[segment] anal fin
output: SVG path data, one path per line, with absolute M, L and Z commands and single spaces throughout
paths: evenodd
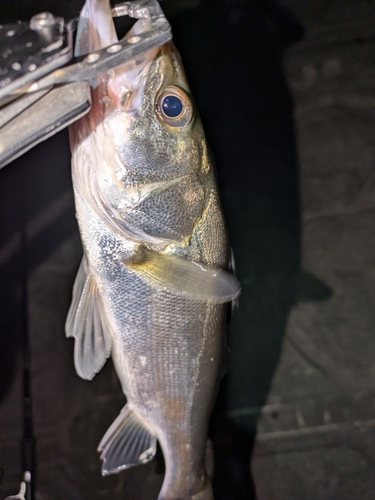
M 152 460 L 156 452 L 156 437 L 151 434 L 133 410 L 126 405 L 104 435 L 98 447 L 98 451 L 101 452 L 100 458 L 103 460 L 102 473 L 104 475 L 112 474 L 139 464 L 144 464 Z
M 77 274 L 73 289 L 73 296 L 66 323 L 66 336 L 75 338 L 74 355 L 75 367 L 78 375 L 84 379 L 90 380 L 98 373 L 105 363 L 106 359 L 110 356 L 111 348 L 111 340 L 98 288 L 95 281 L 94 277 L 88 273 L 88 267 L 84 256 Z

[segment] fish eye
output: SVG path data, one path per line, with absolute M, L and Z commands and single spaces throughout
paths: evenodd
M 168 86 L 157 99 L 156 108 L 157 116 L 162 123 L 174 128 L 182 128 L 189 124 L 191 120 L 193 112 L 193 108 L 190 100 L 185 91 L 176 86 Z
M 181 100 L 177 96 L 173 95 L 166 95 L 162 100 L 161 106 L 164 114 L 169 117 L 172 118 L 177 118 L 182 112 L 183 108 L 183 104 Z

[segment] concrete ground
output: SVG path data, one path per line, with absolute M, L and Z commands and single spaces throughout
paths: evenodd
M 299 285 L 299 301 L 290 314 L 280 359 L 265 406 L 244 408 L 244 413 L 260 415 L 252 468 L 259 500 L 371 500 L 375 498 L 375 310 L 373 298 L 375 294 L 375 171 L 374 116 L 375 112 L 374 11 L 371 2 L 320 1 L 307 3 L 289 0 L 288 4 L 300 18 L 307 30 L 305 39 L 289 49 L 286 55 L 285 68 L 294 99 L 299 154 L 303 228 L 302 269 Z M 22 378 L 21 347 L 26 313 L 31 343 L 34 432 L 37 439 L 38 477 L 37 500 L 98 500 L 102 499 L 151 500 L 156 498 L 163 478 L 153 464 L 102 479 L 96 448 L 102 436 L 125 402 L 110 361 L 91 383 L 77 378 L 73 365 L 73 341 L 64 338 L 64 323 L 69 304 L 71 287 L 82 254 L 75 218 L 69 168 L 70 158 L 66 130 L 38 146 L 0 172 L 0 466 L 5 469 L 0 498 L 16 493 L 21 478 L 20 443 L 22 432 Z M 24 307 L 23 269 L 27 270 L 27 312 Z
M 374 303 L 375 281 L 374 267 L 375 243 L 374 233 L 375 211 L 375 152 L 374 133 L 375 100 L 374 95 L 375 71 L 373 63 L 374 45 L 374 21 L 369 2 L 319 2 L 308 4 L 288 2 L 307 29 L 306 39 L 287 51 L 286 70 L 295 101 L 301 175 L 303 227 L 303 251 L 302 268 L 305 272 L 300 283 L 300 302 L 291 313 L 279 365 L 258 426 L 258 435 L 253 467 L 259 498 L 263 500 L 320 499 L 375 499 L 375 409 L 374 400 L 375 310 Z M 314 283 L 312 276 L 323 281 Z

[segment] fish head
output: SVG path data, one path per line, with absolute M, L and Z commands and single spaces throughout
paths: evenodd
M 194 226 L 204 207 L 206 178 L 211 164 L 202 127 L 189 87 L 179 54 L 173 43 L 169 42 L 162 46 L 154 48 L 98 77 L 93 81 L 91 94 L 92 106 L 89 114 L 79 120 L 71 126 L 70 137 L 73 156 L 73 176 L 78 191 L 112 229 L 131 240 L 157 244 L 183 241 L 189 238 Z M 102 41 L 100 37 L 100 22 L 93 22 L 80 31 L 90 38 L 90 25 L 93 34 L 89 43 L 80 39 L 80 45 L 91 51 L 115 42 L 114 31 L 108 28 L 108 23 L 113 23 L 110 12 L 101 21 L 106 24 Z M 134 41 L 139 34 L 149 28 L 146 19 L 139 19 L 125 38 Z M 90 21 L 90 12 L 85 16 Z
M 117 76 L 114 70 L 114 76 L 108 83 L 107 107 L 102 124 L 104 129 L 102 132 L 111 143 L 116 152 L 119 169 L 112 165 L 112 176 L 121 182 L 123 186 L 143 185 L 158 182 L 171 181 L 202 169 L 202 154 L 205 144 L 203 129 L 194 103 L 178 52 L 171 41 L 158 49 L 152 60 L 146 63 L 150 54 L 146 54 L 141 58 L 132 62 L 132 66 L 139 64 L 140 68 L 136 75 L 133 67 L 129 74 L 124 66 L 124 71 Z

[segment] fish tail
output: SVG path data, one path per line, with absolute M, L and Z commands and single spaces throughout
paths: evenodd
M 157 500 L 213 500 L 213 495 L 210 481 L 206 469 L 205 462 L 199 461 L 187 462 L 186 460 L 178 461 L 178 457 L 174 456 L 174 463 L 171 465 L 168 455 L 164 455 L 166 464 L 166 472 L 160 494 Z
M 203 490 L 195 494 L 186 496 L 180 496 L 182 495 L 175 496 L 173 495 L 171 496 L 166 493 L 158 497 L 158 500 L 214 500 L 213 494 L 212 491 L 211 485 L 207 480 L 207 482 Z

